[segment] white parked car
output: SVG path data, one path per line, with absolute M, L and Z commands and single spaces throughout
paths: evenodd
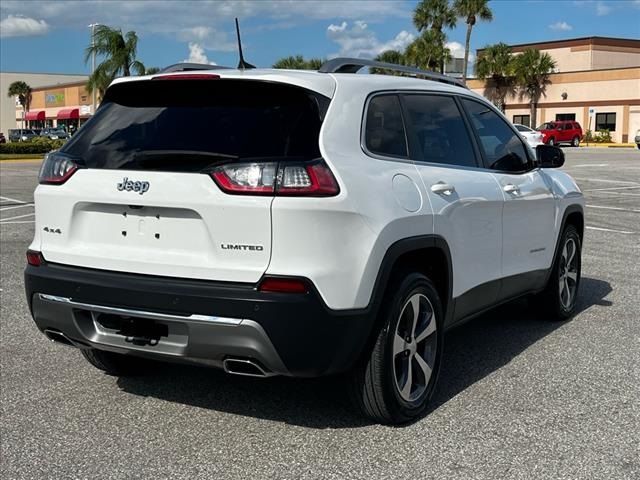
M 519 133 L 491 103 L 447 76 L 367 60 L 338 58 L 326 62 L 319 71 L 204 69 L 180 72 L 179 66 L 152 76 L 118 78 L 108 89 L 98 111 L 60 150 L 47 155 L 35 194 L 35 236 L 28 250 L 25 283 L 31 313 L 39 329 L 51 340 L 79 348 L 90 363 L 109 374 L 127 375 L 151 359 L 197 363 L 225 369 L 228 373 L 264 377 L 276 375 L 307 377 L 349 372 L 354 401 L 366 416 L 383 423 L 402 423 L 423 414 L 433 393 L 443 356 L 444 331 L 499 304 L 524 295 L 539 295 L 550 319 L 567 319 L 574 313 L 580 281 L 584 199 L 569 174 L 557 169 L 564 161 L 562 150 L 547 145 L 528 149 Z M 428 79 L 354 73 L 366 66 L 418 74 Z
M 544 144 L 543 139 L 544 135 L 541 133 L 524 125 L 520 124 L 514 124 L 514 126 L 520 133 L 522 137 L 526 140 L 528 144 L 534 148 L 539 145 Z

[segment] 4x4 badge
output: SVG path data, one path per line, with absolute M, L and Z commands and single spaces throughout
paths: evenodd
M 132 191 L 137 192 L 142 195 L 144 193 L 148 191 L 150 187 L 150 183 L 146 181 L 133 181 L 128 179 L 128 177 L 124 177 L 122 182 L 117 184 L 117 189 L 120 191 Z

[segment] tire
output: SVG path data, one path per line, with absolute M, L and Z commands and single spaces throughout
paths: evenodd
M 577 230 L 573 225 L 568 225 L 564 230 L 560 240 L 560 246 L 545 290 L 542 295 L 542 305 L 545 311 L 550 315 L 552 320 L 566 320 L 572 317 L 575 312 L 581 274 L 581 240 Z
M 145 372 L 149 368 L 151 361 L 142 358 L 110 352 L 94 349 L 82 349 L 81 352 L 85 359 L 96 368 L 110 375 L 117 376 L 129 376 L 138 375 Z
M 349 384 L 352 400 L 361 413 L 375 422 L 387 424 L 400 424 L 419 417 L 425 410 L 434 390 L 441 362 L 443 347 L 443 311 L 438 293 L 429 279 L 420 273 L 412 272 L 396 277 L 384 298 L 376 332 L 373 348 L 364 354 L 362 359 L 349 375 Z
M 571 144 L 573 148 L 574 147 L 579 147 L 580 143 L 580 138 L 577 136 L 575 136 L 572 140 Z
M 555 146 L 556 142 L 555 144 L 555 139 L 552 137 L 551 137 L 548 142 L 548 145 L 553 146 Z
M 640 144 L 637 144 L 637 147 L 640 151 Z

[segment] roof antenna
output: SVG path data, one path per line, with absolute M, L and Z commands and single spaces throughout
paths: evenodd
M 241 42 L 238 19 L 235 17 L 235 22 L 237 37 L 239 53 L 239 58 L 238 69 L 244 70 L 245 69 L 255 69 L 255 66 L 245 61 L 244 59 Z

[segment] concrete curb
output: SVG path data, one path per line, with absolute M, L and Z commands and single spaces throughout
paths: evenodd
M 636 144 L 634 143 L 581 143 L 579 147 L 600 148 L 636 148 Z
M 23 158 L 17 159 L 0 159 L 0 163 L 21 163 L 19 162 L 25 163 L 29 163 L 40 162 L 44 159 L 35 157 L 33 158 L 27 158 L 21 159 Z

